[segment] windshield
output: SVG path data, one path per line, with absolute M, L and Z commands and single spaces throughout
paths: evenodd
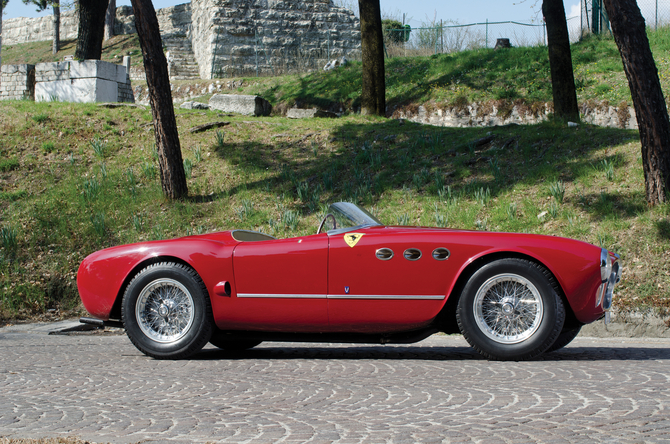
M 342 233 L 357 228 L 378 225 L 382 225 L 382 223 L 367 211 L 352 203 L 344 202 L 338 202 L 331 205 L 328 210 L 328 214 L 332 214 L 335 219 L 336 227 L 330 226 L 328 232 L 329 235 Z

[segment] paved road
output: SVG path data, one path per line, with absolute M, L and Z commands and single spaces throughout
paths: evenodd
M 233 355 L 209 347 L 189 361 L 158 361 L 144 357 L 122 335 L 45 335 L 46 328 L 24 329 L 0 328 L 0 437 L 28 438 L 74 436 L 98 442 L 186 442 L 313 443 L 534 442 L 670 442 L 670 339 L 611 340 L 580 338 L 564 350 L 532 362 L 488 362 L 472 352 L 460 337 L 434 336 L 413 346 L 388 346 L 268 343 L 245 353 Z

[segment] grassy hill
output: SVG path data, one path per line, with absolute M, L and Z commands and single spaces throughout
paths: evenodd
M 92 104 L 19 102 L 0 103 L 0 320 L 40 315 L 53 317 L 79 307 L 74 279 L 79 262 L 88 254 L 100 248 L 130 242 L 234 228 L 258 229 L 282 238 L 314 233 L 327 203 L 339 200 L 357 201 L 387 223 L 539 233 L 578 238 L 620 252 L 624 266 L 623 280 L 616 293 L 615 304 L 620 310 L 651 309 L 666 315 L 670 308 L 670 204 L 649 208 L 645 202 L 638 132 L 582 125 L 573 129 L 553 120 L 539 125 L 480 128 L 439 128 L 392 120 L 351 115 L 339 119 L 289 120 L 282 117 L 255 118 L 222 116 L 214 112 L 176 110 L 190 193 L 189 199 L 172 203 L 161 197 L 150 110 L 138 108 L 102 108 Z M 493 100 L 496 93 L 531 101 L 550 99 L 546 50 L 539 48 L 513 48 L 510 52 L 485 50 L 426 58 L 394 59 L 388 62 L 389 102 L 399 105 L 409 103 L 448 103 L 465 94 L 468 100 Z M 296 101 L 324 104 L 355 103 L 360 93 L 355 87 L 360 65 L 355 64 L 341 71 L 248 80 L 242 91 L 262 93 L 280 107 Z M 581 76 L 580 100 L 626 100 L 620 62 L 611 41 L 592 39 L 574 47 L 575 60 L 591 60 L 589 71 Z M 231 122 L 224 128 L 194 134 L 186 131 L 193 126 L 222 119 Z M 662 56 L 657 61 L 662 79 L 666 76 Z M 651 36 L 658 46 L 660 32 Z

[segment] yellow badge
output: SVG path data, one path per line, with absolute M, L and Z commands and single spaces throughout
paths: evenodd
M 363 236 L 365 234 L 361 233 L 348 233 L 344 235 L 344 239 L 347 244 L 348 245 L 353 248 Z

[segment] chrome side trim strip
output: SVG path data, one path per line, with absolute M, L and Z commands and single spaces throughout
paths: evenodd
M 240 293 L 236 294 L 238 298 L 257 298 L 302 299 L 364 299 L 387 300 L 441 300 L 445 299 L 445 295 L 362 295 L 340 294 L 261 294 Z
M 441 300 L 445 299 L 445 295 L 362 295 L 340 294 L 329 294 L 327 299 L 376 299 L 399 300 Z
M 295 298 L 306 299 L 326 299 L 328 295 L 324 294 L 258 294 L 242 293 L 238 293 L 237 296 L 239 298 L 272 298 L 291 299 Z

